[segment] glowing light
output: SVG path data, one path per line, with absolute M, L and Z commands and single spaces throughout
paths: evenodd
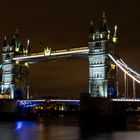
M 8 97 L 7 93 L 2 93 L 4 94 L 0 94 L 0 99 L 9 99 L 9 95 Z
M 107 38 L 110 39 L 110 30 L 108 30 L 108 34 Z
M 117 43 L 117 38 L 115 37 L 113 37 L 113 42 L 116 43 Z
M 89 52 L 89 49 L 85 49 L 87 50 L 80 50 L 70 51 L 58 53 L 51 53 L 52 56 L 59 55 L 69 54 L 78 53 L 84 53 Z
M 27 38 L 27 46 L 29 46 L 30 42 L 29 38 L 28 40 Z
M 116 43 L 117 43 L 117 25 L 116 24 L 114 28 L 115 28 L 113 39 L 113 42 Z
M 48 47 L 44 49 L 45 56 L 48 55 L 52 54 L 51 53 L 51 49 L 49 49 Z
M 64 99 L 51 99 L 50 102 L 80 102 L 80 100 L 76 100 Z
M 19 64 L 19 61 L 16 61 L 16 64 Z
M 21 123 L 23 122 L 20 121 L 16 122 L 16 130 L 17 130 L 21 129 L 23 124 Z
M 94 33 L 92 37 L 93 39 L 94 41 L 95 39 L 95 35 Z
M 118 101 L 125 102 L 140 102 L 140 99 L 131 99 L 127 98 L 129 99 L 125 98 L 115 98 L 117 99 L 112 99 L 112 101 L 116 101 L 120 102 Z
M 27 67 L 30 65 L 26 62 L 24 65 Z
M 44 57 L 43 53 L 42 55 L 30 56 L 25 56 L 21 57 L 23 56 L 13 58 L 13 60 L 19 60 L 19 61 L 23 59 L 24 60 L 25 59 L 36 58 L 40 57 Z
M 111 68 L 114 69 L 115 69 L 116 65 L 115 67 L 115 64 L 111 64 Z
M 23 51 L 24 54 L 28 54 L 28 49 L 26 48 L 24 48 Z
M 16 47 L 15 50 L 17 52 L 19 52 L 19 47 Z
M 46 100 L 42 99 L 38 99 L 40 100 L 19 100 L 17 101 L 22 103 L 25 102 L 25 103 L 28 102 L 46 102 Z
M 100 36 L 101 40 L 103 37 L 103 35 L 101 33 Z
M 64 107 L 63 104 L 61 109 L 63 112 L 64 108 Z

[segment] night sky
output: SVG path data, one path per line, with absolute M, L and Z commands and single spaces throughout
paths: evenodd
M 108 23 L 110 30 L 113 30 L 114 25 L 118 25 L 119 37 L 119 45 L 120 55 L 124 60 L 127 63 L 134 68 L 140 73 L 140 8 L 140 4 L 139 0 L 132 1 L 120 0 L 115 1 L 109 0 L 38 0 L 15 0 L 7 1 L 9 0 L 4 0 L 0 2 L 0 42 L 1 46 L 3 42 L 3 37 L 6 35 L 9 41 L 11 40 L 15 32 L 16 28 L 18 28 L 24 46 L 26 43 L 26 39 L 30 38 L 31 44 L 31 48 L 32 52 L 43 51 L 43 47 L 44 48 L 48 46 L 52 48 L 52 50 L 57 49 L 87 46 L 87 42 L 89 26 L 91 20 L 93 20 L 93 24 L 96 30 L 99 24 L 100 26 L 102 13 L 105 10 Z M 88 59 L 79 58 L 65 61 L 53 62 L 49 62 L 31 65 L 30 84 L 30 91 L 31 95 L 44 96 L 50 96 L 75 97 L 79 97 L 81 90 L 88 90 Z

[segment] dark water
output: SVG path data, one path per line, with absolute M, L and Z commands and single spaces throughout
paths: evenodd
M 68 117 L 60 116 L 56 118 L 45 119 L 47 118 L 41 118 L 37 120 L 39 121 L 26 121 L 6 122 L 0 122 L 0 140 L 140 140 L 140 129 L 139 116 L 135 117 L 130 117 L 125 129 L 116 129 L 112 128 L 109 126 L 104 126 L 100 125 L 100 126 L 92 124 L 91 126 L 83 125 L 79 124 L 79 121 L 77 117 Z

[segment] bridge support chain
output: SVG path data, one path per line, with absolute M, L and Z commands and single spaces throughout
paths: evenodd
M 128 98 L 128 78 L 126 73 L 124 71 L 124 97 L 127 98 Z
M 117 93 L 117 97 L 119 97 L 119 83 L 120 82 L 116 81 L 116 87 Z
M 27 87 L 27 99 L 30 99 L 29 88 L 29 84 Z
M 117 97 L 121 96 L 119 94 L 119 83 L 118 79 L 119 75 L 118 70 L 118 66 L 116 64 L 116 84 L 117 96 Z
M 133 81 L 133 98 L 136 98 L 136 86 L 134 78 Z

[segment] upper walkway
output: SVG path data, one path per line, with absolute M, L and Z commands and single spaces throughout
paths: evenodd
M 89 54 L 89 48 L 87 47 L 79 47 L 81 48 L 76 48 L 66 49 L 51 51 L 52 50 L 43 51 L 45 52 L 32 53 L 29 55 L 19 55 L 13 58 L 13 60 L 20 61 L 25 61 L 31 64 L 34 63 L 36 63 L 42 61 L 51 61 L 59 59 L 63 59 L 75 57 L 81 57 L 85 56 Z

